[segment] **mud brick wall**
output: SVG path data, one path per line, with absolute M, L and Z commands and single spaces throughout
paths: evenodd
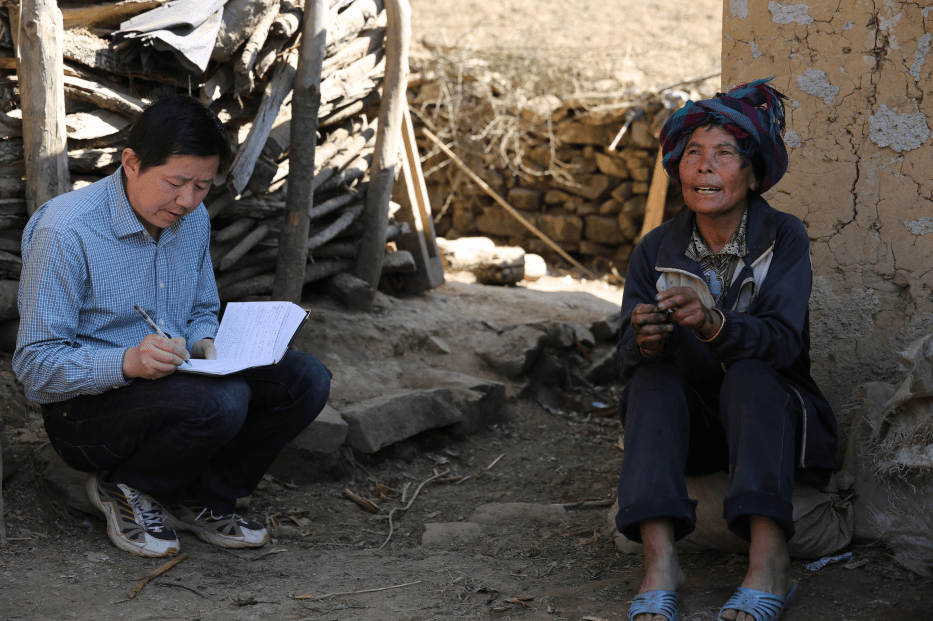
M 933 105 L 930 50 L 933 39 L 933 7 L 898 0 L 802 3 L 725 0 L 723 24 L 723 86 L 774 75 L 776 86 L 787 95 L 789 174 L 766 197 L 774 207 L 797 215 L 806 223 L 811 241 L 815 278 L 811 303 L 812 353 L 815 377 L 832 402 L 840 419 L 845 419 L 857 385 L 874 380 L 890 381 L 902 374 L 894 353 L 933 329 L 933 145 L 929 139 Z

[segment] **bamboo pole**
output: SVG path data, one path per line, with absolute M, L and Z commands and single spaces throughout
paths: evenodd
M 300 302 L 308 254 L 309 210 L 313 205 L 312 185 L 314 176 L 318 113 L 321 102 L 321 73 L 326 44 L 326 0 L 307 0 L 301 46 L 292 102 L 290 165 L 290 180 L 287 192 L 284 222 L 280 234 L 273 299 L 288 300 L 296 303 Z
M 573 258 L 510 205 L 432 133 L 426 128 L 422 130 L 425 136 L 430 140 L 478 185 L 501 206 L 524 226 L 543 241 L 563 258 L 586 274 L 590 279 L 596 279 L 596 275 Z
M 407 60 L 411 29 L 410 21 L 411 11 L 408 0 L 384 0 L 387 17 L 385 70 L 376 141 L 364 218 L 364 226 L 355 275 L 375 289 L 381 276 L 384 253 L 385 235 L 388 224 L 388 208 L 396 173 L 400 164 L 399 155 L 403 112 L 406 101 Z
M 23 0 L 19 16 L 17 42 L 19 53 L 17 68 L 23 116 L 23 132 L 25 151 L 27 211 L 30 215 L 48 200 L 71 190 L 66 145 L 63 51 L 63 18 L 54 0 Z

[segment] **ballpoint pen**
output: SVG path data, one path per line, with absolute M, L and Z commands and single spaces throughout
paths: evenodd
M 138 312 L 149 326 L 155 330 L 158 335 L 164 338 L 171 340 L 171 338 L 158 327 L 158 326 L 149 316 L 139 305 L 134 305 L 134 309 Z M 186 364 L 188 362 L 184 360 L 182 364 Z

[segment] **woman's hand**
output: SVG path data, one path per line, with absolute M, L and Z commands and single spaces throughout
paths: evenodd
M 662 355 L 673 329 L 673 325 L 665 312 L 661 311 L 656 305 L 646 304 L 639 304 L 632 310 L 631 322 L 636 342 L 644 358 L 656 358 Z
M 662 311 L 672 311 L 668 320 L 679 325 L 691 329 L 703 339 L 708 340 L 714 337 L 718 332 L 722 324 L 722 319 L 719 314 L 713 312 L 701 302 L 696 292 L 691 287 L 673 287 L 656 294 L 657 308 Z

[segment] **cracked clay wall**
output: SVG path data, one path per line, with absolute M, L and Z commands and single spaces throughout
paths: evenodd
M 871 380 L 895 381 L 902 374 L 894 354 L 914 339 L 933 332 L 933 143 L 930 138 L 933 121 L 933 57 L 933 2 L 903 2 L 895 0 L 842 0 L 799 3 L 758 0 L 724 0 L 722 88 L 763 77 L 775 76 L 774 85 L 789 97 L 786 139 L 791 163 L 786 177 L 765 196 L 774 207 L 797 215 L 808 225 L 814 268 L 814 285 L 811 301 L 811 347 L 814 375 L 836 410 L 843 438 L 857 386 Z

